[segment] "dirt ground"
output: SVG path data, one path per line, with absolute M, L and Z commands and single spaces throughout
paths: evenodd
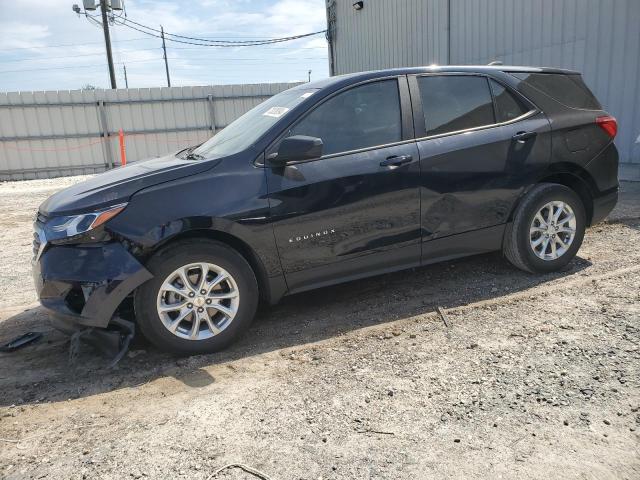
M 562 272 L 538 277 L 515 270 L 498 254 L 483 255 L 287 297 L 280 305 L 263 309 L 246 337 L 224 353 L 188 358 L 173 358 L 139 342 L 114 370 L 105 370 L 107 361 L 85 346 L 76 365 L 69 366 L 67 340 L 48 326 L 46 314 L 37 307 L 30 277 L 31 224 L 37 205 L 56 189 L 78 180 L 73 178 L 0 184 L 0 344 L 29 329 L 46 332 L 43 341 L 11 354 L 0 354 L 0 479 L 112 479 L 133 478 L 254 479 L 259 477 L 236 468 L 211 475 L 228 463 L 244 463 L 275 479 L 426 479 L 431 478 L 640 479 L 640 184 L 624 183 L 622 201 L 608 222 L 589 229 L 578 257 Z

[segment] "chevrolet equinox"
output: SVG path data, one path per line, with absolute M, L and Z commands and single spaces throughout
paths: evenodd
M 256 106 L 204 143 L 167 156 L 114 169 L 54 194 L 40 206 L 34 228 L 34 276 L 40 301 L 51 313 L 53 325 L 67 331 L 117 328 L 117 321 L 127 310 L 144 336 L 160 349 L 186 354 L 218 351 L 229 344 L 250 326 L 260 300 L 272 304 L 289 294 L 365 277 L 459 257 L 500 250 L 515 267 L 534 274 L 557 271 L 571 261 L 580 247 L 586 227 L 602 220 L 616 204 L 618 192 L 618 154 L 613 142 L 617 129 L 616 119 L 607 114 L 577 72 L 546 68 L 494 66 L 395 69 L 339 76 L 289 89 Z

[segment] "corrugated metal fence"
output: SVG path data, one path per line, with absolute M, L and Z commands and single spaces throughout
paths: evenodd
M 619 134 L 616 140 L 621 158 L 620 178 L 640 180 L 640 0 L 421 0 L 365 1 L 363 10 L 354 10 L 352 0 L 328 0 L 328 16 L 332 33 L 335 74 L 395 67 L 436 64 L 485 64 L 496 59 L 512 65 L 535 65 L 567 68 L 583 72 L 585 80 L 608 111 L 618 118 Z
M 118 133 L 121 128 L 125 132 L 127 162 L 161 155 L 204 141 L 244 113 L 271 96 L 297 84 L 291 83 L 179 87 L 144 89 L 88 90 L 0 93 L 0 180 L 39 178 L 100 172 L 120 163 Z

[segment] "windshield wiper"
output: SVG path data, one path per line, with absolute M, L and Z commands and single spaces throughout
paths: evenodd
M 179 152 L 178 152 L 180 157 L 180 158 L 190 160 L 201 160 L 206 158 L 204 156 L 193 152 L 198 146 L 193 146 Z M 184 153 L 185 152 L 187 153 L 184 155 L 180 155 Z
M 184 157 L 182 158 L 189 160 L 201 160 L 206 158 L 202 155 L 191 152 Z

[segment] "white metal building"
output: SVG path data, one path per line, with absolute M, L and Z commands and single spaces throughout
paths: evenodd
M 330 45 L 331 74 L 405 66 L 440 64 L 486 64 L 497 59 L 505 64 L 559 67 L 581 71 L 587 83 L 607 110 L 618 118 L 619 132 L 616 140 L 621 160 L 620 176 L 624 179 L 640 180 L 640 0 L 331 0 L 327 0 L 327 15 Z

